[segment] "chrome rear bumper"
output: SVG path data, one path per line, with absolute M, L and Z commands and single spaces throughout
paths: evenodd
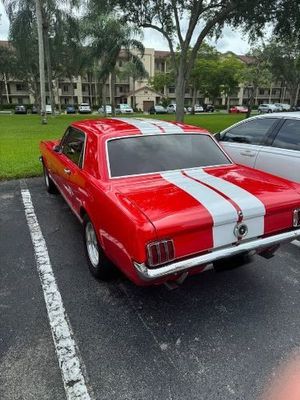
M 252 240 L 248 242 L 243 242 L 235 246 L 219 249 L 206 254 L 175 262 L 159 267 L 150 269 L 143 263 L 134 262 L 134 266 L 140 278 L 147 281 L 160 278 L 180 272 L 185 271 L 191 268 L 205 264 L 209 264 L 220 259 L 237 255 L 239 254 L 253 251 L 258 252 L 266 248 L 285 242 L 289 242 L 300 237 L 300 229 L 287 232 L 264 238 Z

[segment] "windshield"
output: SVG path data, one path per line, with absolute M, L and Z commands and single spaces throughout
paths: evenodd
M 174 170 L 217 165 L 231 164 L 230 161 L 210 136 L 202 134 L 163 134 L 161 135 L 133 136 L 124 138 L 111 139 L 107 142 L 108 150 L 110 177 L 119 177 Z

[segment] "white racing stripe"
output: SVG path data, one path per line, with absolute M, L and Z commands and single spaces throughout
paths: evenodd
M 238 218 L 237 210 L 235 208 L 231 203 L 222 196 L 211 189 L 181 174 L 181 172 L 175 171 L 160 174 L 164 179 L 181 189 L 202 204 L 210 214 L 213 220 L 213 247 L 217 247 L 227 245 L 238 241 L 234 234 L 234 228 L 237 222 Z
M 131 125 L 139 129 L 141 134 L 147 135 L 152 134 L 157 134 L 166 133 L 164 134 L 184 133 L 184 130 L 180 127 L 167 121 L 163 121 L 154 119 L 146 118 L 120 118 L 116 117 L 115 119 Z
M 220 178 L 211 175 L 202 169 L 186 170 L 186 174 L 214 188 L 229 198 L 237 204 L 243 213 L 243 221 L 248 225 L 248 233 L 245 239 L 256 237 L 264 234 L 264 217 L 266 213 L 264 204 L 255 196 L 244 189 L 232 183 Z
M 155 126 L 156 126 L 162 129 L 164 134 L 165 133 L 169 134 L 176 133 L 183 133 L 185 132 L 182 128 L 177 125 L 173 124 L 169 122 L 160 120 L 152 119 L 148 118 L 150 119 L 144 119 L 142 120 L 148 121 Z
M 148 122 L 147 119 L 127 118 L 112 118 L 131 125 L 139 129 L 140 133 L 146 135 L 157 134 L 161 134 L 162 132 L 160 128 L 159 130 L 159 127 Z
M 47 247 L 36 216 L 32 202 L 30 193 L 28 189 L 22 189 L 21 191 L 26 217 L 34 249 L 37 267 L 42 287 L 51 329 L 53 339 L 66 394 L 67 400 L 90 400 L 91 398 L 88 392 L 82 370 L 83 366 L 76 352 L 78 352 L 66 314 L 63 303 L 55 278 L 50 261 Z

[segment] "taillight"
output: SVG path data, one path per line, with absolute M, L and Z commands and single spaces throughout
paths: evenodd
M 175 257 L 174 245 L 173 240 L 163 240 L 161 241 L 153 242 L 148 244 L 147 247 L 147 264 L 152 267 L 166 263 L 173 260 Z
M 293 213 L 293 226 L 295 227 L 299 227 L 300 225 L 300 209 L 295 209 Z

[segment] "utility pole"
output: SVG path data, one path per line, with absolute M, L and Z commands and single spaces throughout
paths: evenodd
M 47 124 L 46 112 L 46 108 L 45 85 L 45 71 L 44 54 L 43 31 L 42 13 L 41 4 L 40 0 L 35 0 L 36 10 L 37 23 L 38 33 L 39 58 L 39 64 L 40 86 L 41 106 L 41 110 L 42 124 Z

